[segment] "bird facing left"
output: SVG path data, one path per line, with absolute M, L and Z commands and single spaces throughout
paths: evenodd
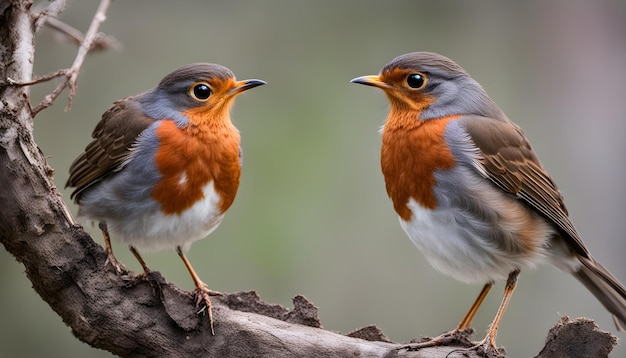
M 230 70 L 217 64 L 194 63 L 182 67 L 165 76 L 156 87 L 144 93 L 119 100 L 104 114 L 92 133 L 92 140 L 70 167 L 70 175 L 65 187 L 76 187 L 71 196 L 79 207 L 78 216 L 98 223 L 104 235 L 108 263 L 120 274 L 127 271 L 123 264 L 116 259 L 112 250 L 109 233 L 128 246 L 146 273 L 151 272 L 138 252 L 175 249 L 187 268 L 194 282 L 198 308 L 205 304 L 213 334 L 213 319 L 209 295 L 217 293 L 209 290 L 193 269 L 185 254 L 193 242 L 205 237 L 215 230 L 234 200 L 240 180 L 242 157 L 239 132 L 230 120 L 230 109 L 237 94 L 266 83 L 256 79 L 238 81 Z

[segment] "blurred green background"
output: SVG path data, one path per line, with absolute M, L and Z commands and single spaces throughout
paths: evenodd
M 244 171 L 237 199 L 218 230 L 192 246 L 189 259 L 211 289 L 227 292 L 256 289 L 265 301 L 291 306 L 291 297 L 301 293 L 318 306 L 324 328 L 344 332 L 375 323 L 394 341 L 407 341 L 420 335 L 435 335 L 455 327 L 481 287 L 463 284 L 433 270 L 402 232 L 385 191 L 379 164 L 379 128 L 387 114 L 388 104 L 381 91 L 348 83 L 355 76 L 375 73 L 396 55 L 421 50 L 440 52 L 464 66 L 515 122 L 521 125 L 566 198 L 570 214 L 595 257 L 626 283 L 626 65 L 626 1 L 603 1 L 392 1 L 336 0 L 306 1 L 173 1 L 137 0 L 114 2 L 101 29 L 121 41 L 123 50 L 92 54 L 83 65 L 72 111 L 65 112 L 65 96 L 36 117 L 35 136 L 56 173 L 55 182 L 69 203 L 69 190 L 62 190 L 70 163 L 88 142 L 94 125 L 114 100 L 152 88 L 167 73 L 184 64 L 198 61 L 215 62 L 231 68 L 240 79 L 259 78 L 270 83 L 238 98 L 232 117 L 243 135 Z M 497 338 L 513 358 L 537 354 L 549 328 L 563 315 L 593 317 L 602 329 L 615 331 L 609 314 L 577 280 L 549 266 L 523 273 Z M 82 344 L 33 290 L 21 267 L 6 251 L 0 249 L 0 357 L 111 357 L 109 353 Z M 35 73 L 42 74 L 71 65 L 77 47 L 60 41 L 46 28 L 37 37 Z M 190 277 L 174 251 L 143 255 L 149 265 L 183 288 L 192 289 Z M 98 1 L 71 1 L 61 19 L 85 32 L 97 7 Z M 481 339 L 496 310 L 504 286 L 499 282 L 479 312 L 474 325 Z M 140 268 L 124 246 L 114 242 L 117 257 L 136 272 Z M 55 82 L 32 88 L 34 104 L 53 89 Z M 85 223 L 97 242 L 102 243 L 100 231 Z M 626 356 L 626 348 L 617 348 L 612 356 Z

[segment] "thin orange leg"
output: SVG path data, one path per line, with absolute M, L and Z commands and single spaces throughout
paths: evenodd
M 207 309 L 209 319 L 211 332 L 214 336 L 213 319 L 210 297 L 209 299 L 209 294 L 217 295 L 221 294 L 218 292 L 209 290 L 204 282 L 201 281 L 201 280 L 182 251 L 181 247 L 179 245 L 176 249 L 176 251 L 184 263 L 190 274 L 195 285 L 195 290 L 197 297 L 196 306 L 198 307 L 203 300 L 206 306 L 206 311 Z
M 449 332 L 444 333 L 427 341 L 416 344 L 406 347 L 410 350 L 415 350 L 423 348 L 444 345 L 458 344 L 462 342 L 466 342 L 469 343 L 466 338 L 462 338 L 462 331 L 463 331 L 470 327 L 472 321 L 482 303 L 488 294 L 494 283 L 491 282 L 484 285 L 478 296 L 468 311 L 464 316 L 455 329 Z
M 494 283 L 487 283 L 483 288 L 475 301 L 461 321 L 456 329 L 450 332 L 443 334 L 428 341 L 408 346 L 403 348 L 410 350 L 418 350 L 422 348 L 437 346 L 441 345 L 458 344 L 459 340 L 457 338 L 459 333 L 469 327 L 476 313 L 492 287 Z M 517 279 L 520 272 L 518 269 L 509 274 L 505 287 L 503 297 L 495 317 L 490 326 L 486 337 L 481 341 L 469 348 L 464 348 L 456 351 L 474 350 L 480 347 L 486 352 L 491 349 L 497 350 L 496 341 L 496 337 L 500 322 L 507 308 L 517 284 Z
M 497 348 L 496 343 L 496 337 L 500 322 L 510 302 L 510 300 L 515 289 L 517 284 L 517 279 L 520 272 L 519 270 L 515 270 L 509 274 L 505 287 L 503 297 L 493 321 L 490 326 L 487 334 L 485 338 L 481 343 L 485 343 L 488 342 L 493 348 Z
M 117 274 L 127 273 L 129 271 L 125 267 L 121 262 L 117 260 L 113 253 L 111 242 L 106 222 L 100 221 L 98 226 L 102 232 L 105 244 L 105 248 L 107 255 L 107 259 L 104 265 L 110 264 L 116 270 Z
M 509 274 L 505 287 L 503 297 L 493 321 L 492 322 L 485 338 L 479 342 L 468 348 L 458 349 L 451 352 L 473 351 L 482 350 L 484 354 L 491 355 L 488 353 L 494 351 L 499 352 L 499 351 L 496 345 L 496 335 L 501 320 L 507 308 L 517 283 L 517 278 L 520 272 L 518 269 Z M 467 317 L 473 317 L 472 310 L 472 308 L 461 322 L 463 324 Z M 480 297 L 484 294 L 482 291 L 477 301 L 482 300 Z M 486 285 L 483 291 L 488 291 L 489 289 Z
M 490 290 L 493 286 L 493 282 L 485 284 L 475 301 L 472 305 L 468 311 L 459 323 L 456 329 L 459 330 L 463 330 L 469 328 L 479 308 L 488 294 Z
M 147 266 L 145 262 L 135 247 L 131 246 L 129 246 L 129 250 L 131 251 L 142 267 L 144 274 L 147 274 L 152 271 L 147 267 Z

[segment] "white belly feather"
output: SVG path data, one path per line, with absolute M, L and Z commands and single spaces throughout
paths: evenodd
M 138 217 L 129 218 L 116 223 L 111 222 L 109 227 L 119 240 L 135 247 L 141 251 L 157 251 L 171 249 L 180 246 L 185 250 L 194 242 L 207 236 L 219 225 L 224 215 L 219 208 L 220 198 L 215 190 L 213 180 L 203 187 L 203 198 L 179 215 L 174 214 L 170 215 L 163 214 L 161 210 L 151 210 Z
M 503 279 L 505 279 L 512 270 L 532 267 L 546 255 L 545 248 L 539 248 L 532 256 L 511 255 L 498 250 L 490 241 L 478 235 L 472 227 L 463 227 L 457 222 L 458 208 L 442 208 L 433 210 L 422 207 L 415 200 L 410 199 L 408 206 L 412 212 L 411 219 L 407 221 L 400 219 L 400 224 L 411 240 L 423 254 L 432 266 L 438 270 L 461 281 L 483 283 Z

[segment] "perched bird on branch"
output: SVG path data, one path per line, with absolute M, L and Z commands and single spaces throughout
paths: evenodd
M 484 340 L 478 344 L 486 348 L 496 348 L 496 335 L 500 322 L 515 288 L 519 272 L 546 261 L 571 274 L 584 284 L 613 315 L 618 327 L 626 325 L 626 288 L 592 257 L 570 219 L 561 194 L 551 177 L 543 167 L 520 127 L 513 123 L 470 75 L 455 62 L 439 54 L 427 52 L 415 52 L 396 57 L 376 75 L 355 78 L 351 82 L 381 88 L 392 106 L 382 131 L 381 164 L 387 190 L 405 232 L 435 268 L 461 281 L 485 283 L 484 288 L 456 329 L 420 346 L 440 345 L 455 332 L 469 327 L 478 309 L 495 281 L 507 279 L 501 304 Z
M 230 70 L 220 65 L 204 63 L 194 63 L 177 69 L 162 79 L 157 87 L 144 93 L 117 101 L 102 117 L 92 134 L 93 139 L 70 167 L 70 176 L 65 186 L 76 188 L 72 195 L 79 208 L 79 215 L 99 223 L 104 236 L 109 263 L 120 273 L 126 270 L 113 254 L 109 233 L 128 245 L 146 273 L 150 270 L 138 252 L 175 249 L 190 273 L 194 282 L 199 305 L 205 303 L 213 332 L 213 321 L 209 295 L 213 294 L 200 279 L 185 256 L 185 252 L 193 242 L 205 237 L 217 228 L 236 195 L 240 179 L 242 158 L 239 133 L 230 120 L 230 110 L 237 94 L 266 83 L 256 79 L 237 81 Z

